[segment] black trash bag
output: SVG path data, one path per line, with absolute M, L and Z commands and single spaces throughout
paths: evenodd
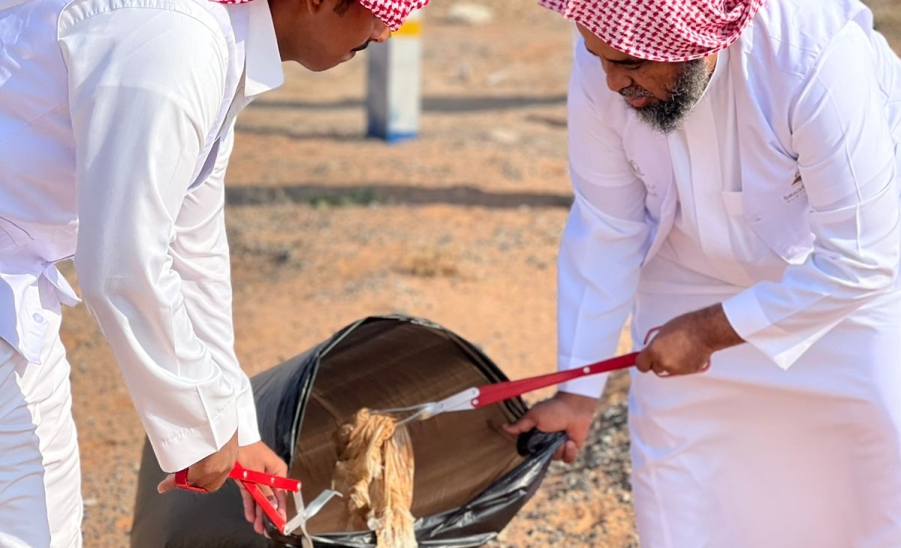
M 476 347 L 455 334 L 425 320 L 399 316 L 369 318 L 350 325 L 320 345 L 252 379 L 262 439 L 289 464 L 289 477 L 301 480 L 306 503 L 330 486 L 338 454 L 334 435 L 360 408 L 383 409 L 409 406 L 441 399 L 464 389 L 507 380 L 495 364 Z M 502 426 L 521 417 L 527 409 L 523 401 L 517 398 L 472 411 L 447 413 L 408 426 L 416 461 L 413 512 L 420 547 L 478 547 L 494 539 L 538 489 L 556 449 L 566 440 L 563 434 L 532 433 L 515 438 L 502 431 Z M 205 548 L 301 546 L 299 537 L 280 535 L 270 527 L 271 542 L 256 534 L 244 518 L 238 487 L 231 481 L 216 493 L 204 494 L 178 490 L 160 496 L 155 489 L 164 476 L 149 445 L 145 442 L 136 498 L 131 548 Z M 373 532 L 342 531 L 338 525 L 342 499 L 335 498 L 307 524 L 315 547 L 369 548 L 376 546 Z M 288 518 L 294 515 L 293 501 L 289 503 Z

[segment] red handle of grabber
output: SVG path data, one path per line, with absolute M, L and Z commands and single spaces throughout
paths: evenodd
M 240 481 L 261 508 L 278 531 L 283 534 L 286 522 L 278 512 L 271 502 L 259 489 L 258 484 L 267 485 L 273 488 L 282 489 L 298 493 L 301 483 L 297 480 L 281 477 L 246 469 L 237 461 L 229 474 L 230 478 Z M 207 492 L 207 490 L 189 485 L 187 481 L 187 469 L 175 472 L 175 485 L 182 489 L 198 492 Z
M 633 366 L 639 353 L 636 352 L 570 370 L 554 373 L 513 381 L 503 382 L 485 386 L 479 388 L 479 396 L 472 401 L 473 408 L 479 408 L 515 397 L 537 390 L 587 376 L 623 369 Z
M 236 461 L 233 468 L 229 473 L 229 477 L 246 483 L 251 483 L 265 485 L 275 488 L 294 492 L 298 492 L 300 488 L 301 482 L 294 479 L 280 477 L 264 473 L 246 469 Z M 207 492 L 206 489 L 196 487 L 188 484 L 187 479 L 188 470 L 184 469 L 175 473 L 175 480 L 176 486 L 182 489 L 198 492 Z
M 246 469 L 236 462 L 232 470 L 229 475 L 230 478 L 245 482 L 249 482 L 261 485 L 266 485 L 272 488 L 281 489 L 293 492 L 299 492 L 301 484 L 298 480 L 282 477 Z

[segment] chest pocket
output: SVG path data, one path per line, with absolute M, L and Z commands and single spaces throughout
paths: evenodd
M 807 218 L 809 210 L 809 203 L 800 176 L 783 177 L 784 183 L 781 188 L 773 187 L 762 189 L 748 188 L 743 194 L 742 204 L 747 221 L 758 236 L 771 249 L 790 264 L 802 264 L 813 250 L 814 235 L 811 231 Z

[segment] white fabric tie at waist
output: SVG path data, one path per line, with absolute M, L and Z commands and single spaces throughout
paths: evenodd
M 81 302 L 75 291 L 64 276 L 58 270 L 55 263 L 45 263 L 42 268 L 42 278 L 46 280 L 55 288 L 58 299 L 60 303 L 70 307 L 75 306 Z
M 76 306 L 80 301 L 73 288 L 57 269 L 54 261 L 43 263 L 34 263 L 27 269 L 10 268 L 7 264 L 0 272 L 0 279 L 4 283 L 0 290 L 0 308 L 14 313 L 14 321 L 0 323 L 0 336 L 32 363 L 40 363 L 40 350 L 47 335 L 48 320 L 53 316 L 61 314 L 60 305 Z

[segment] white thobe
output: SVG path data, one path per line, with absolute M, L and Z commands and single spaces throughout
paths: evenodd
M 634 373 L 630 401 L 634 501 L 643 547 L 776 548 L 874 546 L 901 547 L 901 295 L 897 274 L 900 251 L 898 177 L 901 137 L 901 63 L 872 27 L 871 13 L 857 1 L 778 0 L 768 2 L 736 44 L 721 53 L 706 93 L 679 130 L 667 136 L 653 133 L 606 85 L 600 61 L 578 45 L 570 91 L 569 110 L 571 169 L 576 198 L 564 235 L 559 262 L 559 367 L 566 370 L 611 355 L 626 317 L 633 312 L 632 335 L 638 349 L 649 331 L 680 314 L 721 302 L 732 326 L 747 343 L 716 354 L 708 373 L 668 379 Z M 562 389 L 597 398 L 603 387 L 603 378 L 570 383 Z
M 235 115 L 258 95 L 283 83 L 281 62 L 267 1 L 228 6 L 201 0 L 0 0 L 0 339 L 0 355 L 8 356 L 10 370 L 27 363 L 49 369 L 48 356 L 66 368 L 63 353 L 46 351 L 57 346 L 60 305 L 76 303 L 76 296 L 54 265 L 73 256 L 83 296 L 109 342 L 163 470 L 180 470 L 219 449 L 236 431 L 241 446 L 260 440 L 251 388 L 234 355 L 229 258 L 224 223 L 224 174 L 231 148 Z M 29 380 L 32 393 L 19 383 L 35 422 L 41 422 L 37 408 L 53 387 Z M 22 519 L 3 507 L 4 485 L 0 485 L 0 533 L 4 522 Z M 0 433 L 0 468 L 8 446 L 22 441 Z M 47 485 L 48 497 L 63 490 Z

